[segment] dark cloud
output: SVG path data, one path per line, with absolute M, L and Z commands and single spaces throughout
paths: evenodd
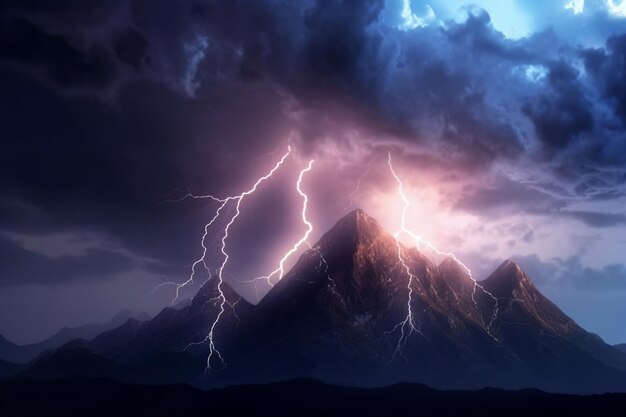
M 601 268 L 592 268 L 584 265 L 579 255 L 564 259 L 558 258 L 547 260 L 541 259 L 537 254 L 522 256 L 514 256 L 513 258 L 532 279 L 540 286 L 551 286 L 600 291 L 626 291 L 626 265 L 617 263 L 605 266 Z
M 592 227 L 611 227 L 626 224 L 626 214 L 620 213 L 610 213 L 586 211 L 574 210 L 562 210 L 558 213 L 563 216 L 570 217 L 580 221 Z
M 95 248 L 86 249 L 83 255 L 64 255 L 56 257 L 51 257 L 25 249 L 19 242 L 0 235 L 0 287 L 35 284 L 52 285 L 58 285 L 73 281 L 107 279 L 118 274 L 132 270 L 136 263 L 126 255 L 108 250 Z
M 80 43 L 80 39 L 72 40 L 70 37 L 46 32 L 31 22 L 23 19 L 19 19 L 2 25 L 0 33 L 0 59 L 23 64 L 36 71 L 43 73 L 62 88 L 79 87 L 90 87 L 102 89 L 108 87 L 116 76 L 115 67 L 111 53 L 100 45 L 94 45 L 81 50 L 75 43 Z
M 351 1 L 322 0 L 313 2 L 287 2 L 278 7 L 271 1 L 218 3 L 213 1 L 183 2 L 175 7 L 165 2 L 135 1 L 131 7 L 111 6 L 108 11 L 120 15 L 122 29 L 99 25 L 105 41 L 96 41 L 79 24 L 76 32 L 50 35 L 67 45 L 71 39 L 82 39 L 85 46 L 73 52 L 81 65 L 72 65 L 78 74 L 67 77 L 75 82 L 106 81 L 89 67 L 91 51 L 100 51 L 108 57 L 100 67 L 117 71 L 118 77 L 125 79 L 129 76 L 120 62 L 145 76 L 194 95 L 199 86 L 204 86 L 203 96 L 209 100 L 213 78 L 228 79 L 236 83 L 272 81 L 295 96 L 303 107 L 332 105 L 337 102 L 358 110 L 339 114 L 369 121 L 368 128 L 385 128 L 393 124 L 413 140 L 441 139 L 447 148 L 464 156 L 470 165 L 481 168 L 500 158 L 516 158 L 528 149 L 529 136 L 535 135 L 550 155 L 573 146 L 574 139 L 594 128 L 595 116 L 583 82 L 572 65 L 578 55 L 551 32 L 540 33 L 523 40 L 510 40 L 493 28 L 488 13 L 478 11 L 462 23 L 447 22 L 446 30 L 435 26 L 408 32 L 387 26 L 382 21 L 382 12 L 387 5 L 382 1 Z M 546 88 L 537 88 L 524 75 L 524 65 L 544 65 L 547 69 Z M 43 4 L 38 11 L 13 5 L 21 19 L 29 18 L 53 13 Z M 66 5 L 73 15 L 89 19 L 94 8 L 76 7 L 70 2 Z M 534 132 L 522 130 L 525 116 L 534 125 Z M 314 119 L 300 122 L 316 126 L 318 113 L 308 112 Z M 41 61 L 55 66 L 55 56 Z M 56 65 L 71 65 L 73 60 L 61 60 Z M 316 132 L 301 124 L 302 132 Z M 53 14 L 63 14 L 57 5 Z
M 566 149 L 581 133 L 590 131 L 593 127 L 593 115 L 590 110 L 591 104 L 585 97 L 578 81 L 576 72 L 568 63 L 558 62 L 550 65 L 547 78 L 550 90 L 533 98 L 523 106 L 523 111 L 533 122 L 538 138 L 550 151 Z
M 576 210 L 567 208 L 571 203 L 576 201 L 572 196 L 553 194 L 554 188 L 542 183 L 538 186 L 525 184 L 507 179 L 500 178 L 497 185 L 489 187 L 479 187 L 467 190 L 459 195 L 454 196 L 455 201 L 454 205 L 455 209 L 473 212 L 479 214 L 491 213 L 506 216 L 513 212 L 552 217 L 569 218 L 579 221 L 590 227 L 603 228 L 618 226 L 626 224 L 626 214 L 609 212 Z M 576 195 L 584 195 L 591 200 L 601 200 L 619 197 L 623 195 L 623 191 L 614 190 L 603 192 L 598 190 L 609 189 L 606 182 L 602 181 L 597 176 L 591 180 L 587 180 L 575 187 Z M 534 239 L 534 234 L 530 229 L 521 239 L 530 244 Z
M 8 15 L 19 14 L 24 12 L 28 13 L 31 17 L 46 21 L 50 24 L 56 23 L 73 24 L 79 26 L 93 24 L 111 18 L 111 15 L 117 11 L 123 0 L 91 0 L 87 1 L 77 0 L 61 0 L 53 2 L 49 2 L 45 0 L 31 0 L 27 1 L 13 0 L 5 0 L 3 3 L 3 11 Z
M 389 139 L 431 158 L 407 161 L 421 169 L 436 165 L 452 179 L 475 183 L 457 198 L 456 208 L 481 214 L 496 211 L 560 214 L 573 186 L 577 197 L 613 199 L 621 195 L 619 174 L 608 180 L 601 167 L 623 163 L 623 132 L 619 129 L 623 37 L 612 37 L 603 48 L 586 49 L 570 45 L 554 29 L 513 40 L 494 29 L 487 12 L 474 12 L 463 22 L 448 21 L 408 31 L 385 24 L 382 17 L 389 2 L 377 1 L 179 1 L 3 2 L 0 44 L 0 110 L 6 123 L 0 124 L 0 191 L 1 229 L 41 235 L 65 230 L 92 231 L 106 236 L 130 251 L 173 264 L 188 265 L 197 254 L 197 234 L 212 208 L 196 204 L 158 205 L 178 190 L 210 191 L 222 196 L 244 186 L 261 168 L 249 162 L 282 144 L 293 130 L 301 136 L 293 141 L 306 153 L 323 152 L 330 142 L 342 142 L 350 132 L 359 131 L 356 141 L 373 153 L 387 149 Z M 480 181 L 499 163 L 515 169 L 520 160 L 552 165 L 554 178 L 532 188 L 510 180 L 487 187 Z M 571 211 L 563 215 L 579 218 L 595 228 L 619 222 L 619 214 L 583 214 Z M 535 79 L 526 75 L 530 67 L 545 70 L 545 77 Z M 586 76 L 576 64 L 583 57 Z M 607 104 L 615 116 L 604 115 Z M 348 178 L 345 189 L 351 187 L 355 178 Z M 273 211 L 259 208 L 260 216 Z
M 626 123 L 626 66 L 625 62 L 626 54 L 626 35 L 622 35 L 610 37 L 607 41 L 605 49 L 590 49 L 583 52 L 583 55 L 586 69 L 599 85 L 601 94 L 605 97 L 612 106 L 616 114 L 620 119 L 623 127 Z
M 538 187 L 526 185 L 515 181 L 500 179 L 499 185 L 491 187 L 480 187 L 464 193 L 455 203 L 455 209 L 474 212 L 479 214 L 492 213 L 498 213 L 502 216 L 507 216 L 512 211 L 543 216 L 574 219 L 590 227 L 599 228 L 607 228 L 626 224 L 626 214 L 609 212 L 576 210 L 567 208 L 575 200 L 567 197 L 559 198 L 550 193 L 544 191 L 545 186 Z M 614 190 L 615 195 L 607 196 L 597 192 L 598 189 L 602 189 L 606 184 L 596 184 L 596 188 L 587 183 L 576 187 L 577 195 L 590 190 L 595 190 L 591 199 L 597 200 L 609 199 L 623 194 Z M 534 241 L 534 233 L 531 229 L 521 238 L 528 243 Z
M 133 28 L 129 28 L 124 31 L 117 34 L 113 40 L 113 48 L 118 59 L 138 70 L 144 65 L 144 60 L 146 56 L 146 52 L 149 45 L 147 41 L 140 32 Z
M 382 38 L 370 29 L 370 25 L 377 21 L 384 4 L 382 0 L 370 1 L 351 0 L 340 2 L 329 0 L 320 0 L 305 12 L 303 23 L 306 39 L 303 45 L 302 57 L 299 66 L 298 77 L 302 77 L 304 82 L 315 84 L 326 89 L 358 92 L 372 87 L 379 75 L 378 70 L 373 64 L 377 61 L 378 49 Z
M 512 42 L 508 42 L 503 34 L 494 30 L 491 24 L 491 20 L 489 14 L 482 10 L 480 10 L 474 14 L 470 14 L 464 24 L 453 25 L 447 33 L 448 38 L 456 44 L 461 45 L 468 49 L 483 54 L 497 57 L 501 59 L 524 63 L 532 62 L 536 60 L 536 55 L 528 50 L 523 44 Z
M 546 192 L 512 180 L 506 179 L 500 179 L 500 183 L 491 187 L 477 187 L 461 196 L 455 205 L 456 209 L 465 210 L 480 213 L 496 212 L 504 210 L 505 215 L 509 213 L 511 208 L 528 213 L 545 214 L 552 213 L 566 206 L 566 202 L 558 199 Z

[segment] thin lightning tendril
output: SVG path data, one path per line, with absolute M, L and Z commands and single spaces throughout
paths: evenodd
M 235 203 L 235 213 L 231 216 L 223 230 L 220 249 L 223 256 L 222 262 L 216 273 L 218 295 L 210 300 L 217 303 L 219 307 L 219 311 L 211 324 L 208 335 L 201 341 L 188 344 L 184 349 L 185 350 L 193 346 L 208 343 L 209 347 L 209 352 L 205 372 L 212 371 L 212 361 L 215 356 L 221 364 L 220 369 L 223 369 L 227 365 L 216 345 L 214 337 L 216 328 L 223 314 L 225 313 L 227 304 L 233 310 L 238 301 L 234 303 L 229 303 L 223 291 L 223 274 L 230 258 L 226 246 L 229 235 L 230 229 L 240 215 L 241 205 L 242 201 L 248 196 L 254 193 L 263 182 L 267 180 L 280 168 L 291 153 L 291 149 L 289 146 L 287 151 L 268 173 L 258 179 L 250 189 L 238 195 L 219 198 L 212 195 L 195 195 L 189 192 L 182 198 L 177 201 L 181 201 L 188 198 L 199 199 L 208 199 L 221 203 L 212 219 L 205 225 L 204 232 L 201 241 L 201 245 L 203 249 L 202 256 L 194 262 L 191 269 L 192 271 L 188 280 L 180 284 L 176 284 L 176 296 L 173 302 L 178 298 L 180 290 L 186 286 L 194 282 L 197 266 L 201 264 L 209 273 L 209 280 L 211 277 L 210 271 L 206 262 L 206 257 L 208 249 L 205 243 L 210 228 L 220 217 L 223 210 L 229 202 Z
M 351 192 L 348 197 L 349 201 L 345 208 L 344 207 L 344 212 L 349 210 L 352 206 L 354 201 L 354 197 L 359 190 L 360 189 L 362 180 L 369 174 L 373 160 L 371 160 L 368 164 L 366 169 L 357 179 L 355 188 Z
M 214 216 L 205 226 L 201 241 L 201 245 L 203 249 L 202 256 L 193 263 L 190 277 L 181 284 L 168 282 L 160 285 L 176 285 L 176 296 L 172 302 L 173 303 L 178 299 L 180 290 L 193 282 L 196 275 L 196 268 L 201 264 L 209 274 L 209 280 L 212 276 L 206 261 L 206 257 L 208 249 L 205 243 L 210 228 L 221 216 L 225 207 L 230 203 L 234 203 L 234 213 L 229 219 L 223 230 L 220 248 L 222 256 L 222 262 L 216 273 L 218 295 L 210 300 L 218 305 L 219 309 L 217 314 L 212 322 L 207 336 L 202 341 L 189 343 L 184 350 L 197 345 L 209 343 L 209 354 L 207 358 L 205 373 L 210 372 L 213 368 L 211 364 L 217 360 L 220 364 L 219 369 L 223 369 L 227 364 L 215 342 L 215 331 L 225 311 L 227 305 L 232 309 L 236 319 L 238 319 L 235 308 L 240 299 L 232 304 L 227 300 L 223 290 L 224 276 L 224 271 L 228 264 L 230 257 L 227 247 L 227 242 L 231 228 L 241 213 L 241 206 L 244 199 L 255 192 L 262 183 L 267 180 L 280 168 L 291 153 L 291 146 L 288 150 L 267 174 L 259 178 L 250 189 L 238 195 L 219 198 L 212 195 L 195 195 L 189 192 L 183 197 L 174 201 L 181 201 L 188 198 L 199 199 L 209 199 L 220 204 Z M 295 189 L 303 197 L 303 204 L 301 214 L 302 220 L 307 228 L 304 234 L 281 259 L 277 268 L 268 275 L 243 282 L 256 282 L 260 279 L 266 279 L 271 286 L 272 278 L 277 276 L 279 281 L 284 276 L 285 264 L 290 257 L 299 250 L 304 243 L 308 243 L 307 239 L 313 230 L 313 225 L 307 218 L 308 197 L 301 188 L 304 175 L 311 170 L 314 161 L 310 160 L 306 168 L 300 171 Z
M 277 268 L 267 275 L 258 277 L 248 282 L 255 282 L 255 286 L 258 280 L 266 280 L 270 287 L 274 285 L 272 282 L 273 277 L 277 276 L 279 281 L 283 278 L 285 271 L 285 263 L 292 255 L 298 251 L 303 244 L 307 243 L 307 240 L 310 234 L 313 230 L 313 224 L 307 219 L 308 197 L 301 187 L 304 174 L 311 171 L 314 160 L 310 160 L 306 168 L 300 171 L 296 187 L 297 191 L 303 199 L 303 203 L 301 213 L 302 222 L 306 225 L 307 228 L 304 234 L 284 255 L 281 259 Z
M 416 332 L 423 336 L 420 330 L 416 327 L 412 310 L 413 292 L 412 284 L 417 278 L 411 271 L 403 256 L 402 247 L 399 241 L 399 237 L 404 233 L 415 239 L 416 237 L 410 230 L 406 228 L 406 216 L 410 203 L 403 191 L 403 186 L 402 182 L 395 172 L 391 160 L 391 153 L 388 153 L 388 164 L 391 172 L 398 185 L 398 191 L 403 203 L 403 207 L 401 217 L 401 228 L 393 235 L 396 243 L 399 262 L 405 270 L 409 280 L 407 286 L 408 291 L 407 310 L 407 314 L 404 320 L 397 324 L 389 333 L 393 333 L 396 329 L 400 328 L 400 335 L 392 359 L 398 354 L 402 354 L 401 349 L 404 345 L 412 333 Z
M 404 233 L 414 240 L 416 246 L 419 250 L 422 244 L 438 256 L 444 256 L 450 258 L 463 268 L 473 282 L 473 289 L 471 297 L 486 332 L 490 337 L 497 341 L 499 340 L 491 333 L 491 329 L 498 315 L 499 309 L 499 299 L 477 282 L 473 276 L 470 269 L 452 253 L 440 251 L 434 244 L 424 239 L 423 236 L 416 234 L 406 227 L 406 216 L 410 203 L 404 192 L 402 182 L 392 166 L 391 153 L 388 153 L 388 164 L 391 172 L 398 185 L 398 192 L 403 202 L 403 209 L 401 219 L 401 229 L 394 235 L 398 248 L 400 262 L 404 267 L 410 277 L 409 286 L 409 311 L 406 319 L 397 326 L 402 325 L 401 329 L 405 329 L 406 323 L 412 324 L 410 330 L 413 330 L 413 317 L 410 307 L 412 293 L 410 287 L 411 281 L 414 277 L 410 272 L 408 267 L 405 263 L 401 256 L 401 247 L 397 238 Z M 476 294 L 479 289 L 494 301 L 494 309 L 490 321 L 486 324 L 476 298 Z M 398 347 L 404 336 L 404 332 L 402 332 Z
M 325 258 L 319 245 L 314 247 L 307 242 L 307 244 L 311 250 L 317 253 L 320 259 L 318 267 L 318 271 L 321 272 L 323 267 L 325 272 L 328 283 L 328 289 L 339 301 L 345 308 L 346 304 L 345 301 L 338 291 L 336 281 L 332 277 L 329 270 L 329 266 Z

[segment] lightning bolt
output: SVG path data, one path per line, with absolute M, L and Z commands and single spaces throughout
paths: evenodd
M 219 364 L 219 369 L 223 369 L 227 364 L 215 342 L 215 332 L 227 306 L 231 308 L 237 319 L 235 307 L 239 300 L 231 304 L 226 298 L 223 291 L 224 273 L 230 259 L 227 244 L 231 228 L 238 218 L 241 212 L 242 203 L 245 198 L 256 192 L 262 183 L 272 177 L 277 170 L 282 166 L 287 158 L 293 152 L 289 146 L 287 151 L 268 173 L 257 179 L 251 188 L 237 195 L 220 198 L 210 194 L 204 195 L 195 195 L 188 191 L 186 195 L 174 201 L 181 201 L 188 198 L 197 199 L 208 199 L 219 204 L 215 214 L 205 226 L 201 240 L 202 254 L 192 265 L 190 277 L 183 283 L 166 282 L 160 285 L 175 285 L 176 293 L 172 305 L 179 298 L 180 290 L 193 282 L 197 274 L 197 269 L 201 266 L 206 270 L 209 276 L 207 281 L 213 277 L 206 260 L 208 251 L 206 240 L 210 229 L 223 214 L 224 210 L 229 204 L 234 206 L 234 212 L 227 221 L 222 233 L 220 248 L 222 256 L 222 262 L 216 270 L 215 276 L 217 283 L 218 295 L 208 301 L 218 305 L 219 310 L 211 324 L 207 335 L 202 341 L 189 343 L 183 350 L 202 344 L 209 344 L 209 354 L 207 358 L 205 374 L 213 370 L 213 365 L 216 360 Z M 256 282 L 260 279 L 265 279 L 272 286 L 272 278 L 277 277 L 279 281 L 284 275 L 286 262 L 306 242 L 313 229 L 313 224 L 307 219 L 308 196 L 302 189 L 303 176 L 312 169 L 314 160 L 310 160 L 306 167 L 299 173 L 296 185 L 296 189 L 303 199 L 303 204 L 301 214 L 302 220 L 306 227 L 305 233 L 282 257 L 277 268 L 267 275 L 246 282 Z
M 208 343 L 209 351 L 205 372 L 211 371 L 214 357 L 220 362 L 220 370 L 227 365 L 216 345 L 214 335 L 221 318 L 225 312 L 227 304 L 234 311 L 235 306 L 238 301 L 232 304 L 228 302 L 223 291 L 223 274 L 230 258 L 227 247 L 230 229 L 240 215 L 241 205 L 245 198 L 256 192 L 260 185 L 271 177 L 283 164 L 292 151 L 290 146 L 287 151 L 269 172 L 257 179 L 251 188 L 237 195 L 220 198 L 210 194 L 204 195 L 196 195 L 189 192 L 184 196 L 176 201 L 181 201 L 188 198 L 197 199 L 207 199 L 217 202 L 219 206 L 214 215 L 204 227 L 204 232 L 200 241 L 202 249 L 202 255 L 192 264 L 190 277 L 184 283 L 175 283 L 167 282 L 160 285 L 175 285 L 176 293 L 172 303 L 173 305 L 179 297 L 180 290 L 186 286 L 193 283 L 199 266 L 202 265 L 209 275 L 207 281 L 213 277 L 207 263 L 207 251 L 206 240 L 210 229 L 221 216 L 225 208 L 229 203 L 234 204 L 235 211 L 224 228 L 221 240 L 220 251 L 223 257 L 222 262 L 216 273 L 218 295 L 209 301 L 215 302 L 219 307 L 218 313 L 211 324 L 208 334 L 202 341 L 188 344 L 183 350 L 196 345 Z
M 394 333 L 399 327 L 400 335 L 392 359 L 398 354 L 401 354 L 401 349 L 411 335 L 416 332 L 423 336 L 420 330 L 416 327 L 412 308 L 413 294 L 413 289 L 412 284 L 417 278 L 411 271 L 403 256 L 402 246 L 399 241 L 402 234 L 406 234 L 412 238 L 419 238 L 415 234 L 406 227 L 406 216 L 410 203 L 405 194 L 403 188 L 403 183 L 394 170 L 391 159 L 391 153 L 388 153 L 388 165 L 392 174 L 398 185 L 398 191 L 403 203 L 403 207 L 401 217 L 401 228 L 393 235 L 396 242 L 399 263 L 401 264 L 409 278 L 407 285 L 408 292 L 407 307 L 407 314 L 404 320 L 397 324 L 389 333 Z
M 348 197 L 349 201 L 345 208 L 344 207 L 344 212 L 349 210 L 352 207 L 353 203 L 354 197 L 359 190 L 360 189 L 362 180 L 369 174 L 373 160 L 370 160 L 365 171 L 357 178 L 356 185 L 355 187 L 349 195 Z
M 498 341 L 496 337 L 491 333 L 491 329 L 498 315 L 499 309 L 499 299 L 477 282 L 473 276 L 470 269 L 452 253 L 440 251 L 434 244 L 424 239 L 423 235 L 417 235 L 406 226 L 406 215 L 411 204 L 404 191 L 402 181 L 393 168 L 391 154 L 389 151 L 388 156 L 388 165 L 391 173 L 398 185 L 398 193 L 403 203 L 403 208 L 401 218 L 401 226 L 394 236 L 397 245 L 399 262 L 403 267 L 409 277 L 408 290 L 409 288 L 409 295 L 407 303 L 407 314 L 406 318 L 392 329 L 391 333 L 400 327 L 401 333 L 394 355 L 399 352 L 401 348 L 406 342 L 406 338 L 417 330 L 414 323 L 414 316 L 411 309 L 411 305 L 413 293 L 411 284 L 416 277 L 411 272 L 402 255 L 402 248 L 398 239 L 404 234 L 410 237 L 414 241 L 418 250 L 423 245 L 436 254 L 440 256 L 450 257 L 452 259 L 463 268 L 473 282 L 473 289 L 471 297 L 475 307 L 479 314 L 483 327 L 488 335 L 495 340 Z M 476 294 L 479 289 L 494 301 L 494 307 L 490 321 L 486 324 L 476 298 Z
M 306 230 L 304 234 L 283 256 L 280 260 L 277 268 L 272 271 L 268 274 L 263 276 L 257 277 L 248 282 L 255 282 L 255 286 L 259 280 L 265 280 L 271 288 L 274 284 L 272 282 L 272 277 L 278 277 L 279 282 L 283 278 L 285 271 L 285 264 L 290 257 L 299 250 L 302 245 L 306 243 L 309 236 L 314 229 L 312 223 L 307 219 L 308 200 L 308 196 L 302 189 L 302 183 L 304 175 L 308 172 L 312 170 L 314 160 L 310 160 L 306 168 L 300 171 L 296 186 L 297 191 L 303 200 L 301 215 L 302 222 L 306 226 Z
M 346 303 L 342 296 L 341 296 L 337 290 L 337 286 L 336 282 L 332 277 L 329 271 L 329 266 L 325 258 L 319 245 L 314 247 L 307 242 L 310 249 L 318 254 L 320 260 L 317 268 L 320 273 L 323 267 L 328 281 L 328 289 L 345 307 Z

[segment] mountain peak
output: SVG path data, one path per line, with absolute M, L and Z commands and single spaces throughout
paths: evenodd
M 526 285 L 532 285 L 532 281 L 530 279 L 523 271 L 519 265 L 515 262 L 507 258 L 494 272 L 494 274 L 498 273 L 508 277 L 522 283 Z
M 515 262 L 509 259 L 506 259 L 499 267 L 498 269 L 514 270 L 517 274 L 522 272 L 520 266 Z
M 362 209 L 357 208 L 344 216 L 321 238 L 319 244 L 323 246 L 325 245 L 332 244 L 334 240 L 339 239 L 343 241 L 348 240 L 352 241 L 353 243 L 370 241 L 384 233 L 383 229 L 377 221 L 368 215 Z
M 534 285 L 531 280 L 522 270 L 518 264 L 508 258 L 485 280 L 483 282 L 488 288 L 492 289 L 496 296 L 500 296 L 507 297 L 511 296 L 512 292 L 517 289 L 535 289 Z
M 439 268 L 442 269 L 449 269 L 466 273 L 466 269 L 462 267 L 459 261 L 453 257 L 451 256 L 447 256 L 444 260 L 439 263 Z
M 357 208 L 347 214 L 336 223 L 339 224 L 344 222 L 351 223 L 357 227 L 363 229 L 367 229 L 371 228 L 378 229 L 382 229 L 378 222 L 373 218 L 367 214 L 363 209 Z

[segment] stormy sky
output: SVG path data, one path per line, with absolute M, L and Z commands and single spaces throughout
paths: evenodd
M 626 341 L 626 194 L 626 2 L 617 0 L 565 0 L 543 1 L 501 0 L 258 0 L 254 1 L 76 0 L 4 0 L 0 18 L 0 334 L 18 343 L 36 342 L 63 327 L 103 321 L 125 308 L 154 314 L 173 300 L 173 287 L 160 283 L 185 281 L 203 249 L 199 240 L 218 206 L 208 199 L 181 199 L 188 193 L 226 196 L 246 191 L 291 147 L 292 152 L 282 168 L 246 201 L 228 242 L 231 259 L 225 278 L 251 302 L 259 298 L 245 281 L 273 270 L 284 251 L 306 230 L 300 219 L 301 201 L 295 179 L 311 158 L 316 161 L 301 183 L 308 196 L 313 243 L 346 212 L 359 206 L 391 231 L 397 229 L 402 204 L 386 162 L 389 153 L 411 201 L 409 226 L 444 251 L 452 251 L 471 267 L 477 279 L 483 279 L 506 258 L 515 259 L 549 298 L 587 329 L 614 343 Z M 220 264 L 221 223 L 207 231 L 208 262 L 213 269 Z M 180 297 L 190 297 L 206 277 L 201 275 Z

